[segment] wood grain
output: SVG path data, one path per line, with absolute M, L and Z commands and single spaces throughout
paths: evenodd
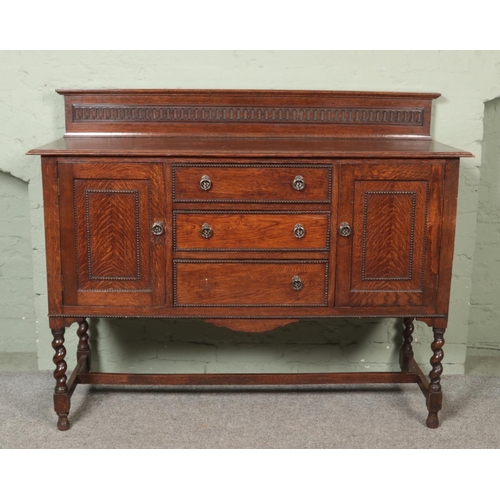
M 96 373 L 80 373 L 77 377 L 77 382 L 81 384 L 138 385 L 263 385 L 311 385 L 334 384 L 381 383 L 416 383 L 419 376 L 413 373 L 387 372 L 378 372 L 356 373 L 352 372 L 324 373 L 296 373 L 284 374 L 280 373 L 274 374 L 253 373 L 245 374 L 215 374 L 138 374 Z
M 281 137 L 181 136 L 122 136 L 118 134 L 110 137 L 105 136 L 89 137 L 71 137 L 61 138 L 45 145 L 31 150 L 28 154 L 67 156 L 119 156 L 131 158 L 138 157 L 186 158 L 193 160 L 208 159 L 214 161 L 221 161 L 228 158 L 246 158 L 277 159 L 290 158 L 306 160 L 314 159 L 355 158 L 445 158 L 474 157 L 471 153 L 431 140 L 419 140 L 415 138 L 395 138 L 383 137 L 355 139 L 344 139 L 336 137 Z
M 279 320 L 265 319 L 252 320 L 238 319 L 234 320 L 228 319 L 207 319 L 203 321 L 219 327 L 224 327 L 234 331 L 244 332 L 259 333 L 270 331 L 276 329 L 276 328 L 285 326 L 289 324 L 298 322 L 298 320 L 290 319 L 283 319 Z
M 247 135 L 330 135 L 354 137 L 380 135 L 396 135 L 426 137 L 430 136 L 431 101 L 440 95 L 435 93 L 390 93 L 307 91 L 236 91 L 232 90 L 204 91 L 197 90 L 187 91 L 169 90 L 136 92 L 114 89 L 108 92 L 60 91 L 65 97 L 66 130 L 68 134 L 94 134 L 111 133 L 134 134 L 172 134 Z
M 367 92 L 216 90 L 64 90 L 66 125 L 65 137 L 27 153 L 43 155 L 42 166 L 48 282 L 49 322 L 53 335 L 56 388 L 53 401 L 61 431 L 69 428 L 70 397 L 78 383 L 180 385 L 330 384 L 339 383 L 417 383 L 427 399 L 427 427 L 437 427 L 442 402 L 441 377 L 445 326 L 448 320 L 458 185 L 459 158 L 473 155 L 430 139 L 431 101 L 440 94 Z M 90 372 L 89 317 L 195 318 L 238 331 L 262 332 L 304 319 L 404 317 L 401 373 L 217 374 L 107 374 Z M 413 317 L 433 327 L 430 382 L 422 372 L 412 355 Z M 67 383 L 63 328 L 78 322 L 77 367 Z M 350 225 L 351 234 L 339 235 L 341 223 Z M 305 189 L 293 188 L 298 175 L 304 179 Z M 152 232 L 153 223 L 163 223 L 162 234 Z M 208 189 L 201 189 L 200 179 L 209 176 Z M 204 238 L 200 233 L 203 223 L 209 226 Z M 305 232 L 293 234 L 298 223 Z
M 42 160 L 42 179 L 44 207 L 45 243 L 48 290 L 48 308 L 49 314 L 53 314 L 62 313 L 63 295 L 62 269 L 61 258 L 61 230 L 59 214 L 60 212 L 59 183 L 57 166 L 57 162 L 55 158 L 48 158 L 44 157 Z M 58 325 L 51 328 L 60 329 L 62 326 Z
M 389 160 L 383 162 L 375 161 L 360 163 L 342 163 L 341 183 L 342 187 L 338 223 L 347 222 L 352 226 L 352 234 L 348 237 L 338 237 L 337 288 L 337 305 L 391 306 L 424 305 L 433 303 L 436 292 L 437 273 L 432 264 L 438 256 L 438 247 L 428 240 L 436 238 L 434 232 L 439 229 L 441 207 L 439 202 L 441 186 L 438 175 L 442 168 L 442 163 L 421 161 L 417 162 Z M 404 181 L 400 180 L 400 170 L 404 165 Z
M 330 182 L 331 170 L 330 165 L 318 166 L 308 164 L 289 166 L 285 164 L 269 163 L 262 163 L 246 164 L 225 162 L 220 164 L 208 163 L 204 164 L 174 164 L 173 200 L 177 202 L 181 201 L 204 202 L 246 202 L 271 203 L 275 202 L 300 203 L 310 202 L 315 203 L 330 203 L 331 186 Z M 200 182 L 203 176 L 209 176 L 213 186 L 205 192 L 200 186 Z M 304 179 L 305 186 L 301 191 L 294 189 L 293 182 L 298 175 Z
M 63 317 L 72 318 L 81 317 L 84 312 L 86 317 L 132 317 L 171 318 L 177 319 L 184 318 L 225 318 L 230 319 L 238 318 L 303 319 L 326 318 L 359 318 L 364 317 L 371 318 L 418 317 L 422 321 L 435 318 L 446 319 L 447 315 L 440 313 L 436 313 L 434 304 L 429 306 L 388 306 L 381 310 L 380 306 L 318 307 L 297 304 L 292 307 L 271 305 L 264 308 L 259 306 L 232 307 L 223 305 L 215 308 L 211 308 L 204 306 L 177 307 L 165 306 L 136 306 L 132 305 L 98 305 L 63 306 Z M 50 318 L 57 319 L 60 317 L 56 315 Z M 202 259 L 190 259 L 196 262 Z
M 323 261 L 228 261 L 174 261 L 174 305 L 181 306 L 240 306 L 257 305 L 265 307 L 271 305 L 309 305 L 326 306 L 326 288 L 327 262 Z M 300 290 L 292 289 L 292 280 L 295 276 L 299 277 L 303 284 Z
M 329 245 L 329 212 L 315 213 L 300 212 L 292 213 L 283 212 L 279 213 L 255 211 L 225 212 L 203 211 L 193 212 L 174 212 L 174 251 L 181 251 L 250 251 L 255 250 L 270 251 L 274 250 L 293 251 L 328 251 Z M 203 224 L 208 224 L 214 234 L 208 238 L 202 237 L 201 230 Z M 294 229 L 299 224 L 303 227 L 304 235 L 299 238 L 294 234 Z
M 440 278 L 438 287 L 437 302 L 437 311 L 448 311 L 450 297 L 451 287 L 456 222 L 458 198 L 459 178 L 459 160 L 448 160 L 445 165 L 444 176 L 443 197 L 439 200 L 442 205 L 442 219 L 440 239 L 440 248 L 439 261 L 433 262 L 438 270 Z M 441 328 L 446 328 L 447 323 L 443 323 L 435 326 Z M 435 239 L 438 240 L 437 233 Z
M 61 212 L 62 225 L 63 263 L 65 282 L 65 304 L 86 305 L 134 305 L 141 306 L 165 303 L 165 233 L 158 236 L 151 234 L 151 227 L 154 221 L 164 220 L 165 210 L 163 193 L 164 183 L 164 166 L 160 163 L 129 163 L 118 160 L 108 160 L 104 162 L 59 162 L 61 197 L 67 209 Z

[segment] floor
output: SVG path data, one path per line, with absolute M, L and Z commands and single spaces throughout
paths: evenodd
M 236 388 L 148 387 L 82 386 L 77 388 L 72 397 L 69 418 L 71 428 L 66 432 L 58 432 L 51 394 L 54 386 L 51 371 L 0 373 L 0 450 L 5 449 L 188 449 L 377 449 L 500 449 L 500 377 L 485 377 L 470 375 L 450 375 L 443 379 L 444 401 L 439 429 L 428 429 L 425 424 L 427 413 L 425 399 L 416 384 L 372 384 L 361 386 L 337 386 Z M 435 455 L 419 455 L 432 470 L 438 469 L 442 477 L 442 465 Z M 482 482 L 496 479 L 494 465 L 491 470 L 481 468 L 476 475 Z M 331 469 L 315 467 L 316 481 L 331 474 Z M 246 469 L 256 471 L 252 477 L 262 472 L 255 463 L 248 463 Z M 454 460 L 454 467 L 445 476 L 453 479 L 457 466 Z M 357 485 L 360 492 L 369 487 L 370 483 Z M 298 475 L 303 471 L 304 463 L 296 466 Z M 333 459 L 333 472 L 337 474 L 337 460 Z M 470 464 L 461 473 L 468 478 Z M 365 463 L 368 473 L 373 464 Z M 476 489 L 471 489 L 469 496 L 477 493 Z M 303 489 L 302 496 L 311 491 Z M 496 462 L 490 458 L 488 464 Z

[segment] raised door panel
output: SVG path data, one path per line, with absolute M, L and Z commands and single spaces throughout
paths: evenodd
M 437 265 L 441 208 L 442 162 L 408 161 L 387 160 L 341 165 L 341 191 L 338 224 L 348 223 L 352 233 L 338 236 L 338 258 L 336 306 L 432 306 L 435 302 L 438 272 Z
M 161 305 L 165 303 L 165 233 L 154 235 L 151 230 L 155 221 L 162 222 L 165 229 L 165 209 L 161 194 L 164 189 L 163 165 L 154 163 L 100 162 L 60 162 L 59 166 L 61 201 L 61 207 L 63 255 L 64 303 L 68 305 Z

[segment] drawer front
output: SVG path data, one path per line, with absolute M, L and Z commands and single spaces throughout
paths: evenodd
M 328 251 L 329 245 L 329 212 L 251 212 L 233 211 L 229 212 L 219 211 L 175 211 L 174 216 L 174 251 L 243 251 L 247 250 L 268 251 L 285 250 L 302 251 Z
M 329 203 L 331 199 L 331 165 L 303 164 L 207 164 L 173 164 L 173 200 L 181 202 L 214 202 L 269 203 Z
M 318 306 L 327 306 L 327 281 L 328 265 L 326 261 L 210 261 L 178 260 L 174 262 L 174 306 L 293 306 L 297 305 Z

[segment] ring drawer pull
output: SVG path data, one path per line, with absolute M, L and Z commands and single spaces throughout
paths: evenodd
M 208 223 L 204 223 L 201 228 L 201 234 L 204 238 L 208 239 L 209 238 L 213 235 L 213 231 L 211 227 Z
M 157 236 L 161 235 L 164 231 L 164 223 L 161 221 L 158 221 L 154 222 L 151 228 L 151 232 L 155 235 Z
M 203 175 L 200 181 L 200 186 L 202 190 L 207 191 L 211 189 L 212 185 L 211 179 L 207 175 Z
M 292 284 L 292 288 L 297 291 L 301 290 L 303 286 L 303 283 L 299 276 L 293 276 L 291 284 Z
M 305 184 L 303 177 L 299 175 L 297 175 L 294 179 L 292 184 L 294 189 L 298 191 L 304 190 Z
M 299 223 L 297 224 L 296 224 L 293 231 L 294 235 L 297 239 L 300 239 L 304 237 L 305 235 L 305 230 L 303 226 Z
M 350 236 L 352 231 L 350 225 L 346 222 L 342 222 L 339 228 L 339 232 L 341 236 L 346 237 Z

